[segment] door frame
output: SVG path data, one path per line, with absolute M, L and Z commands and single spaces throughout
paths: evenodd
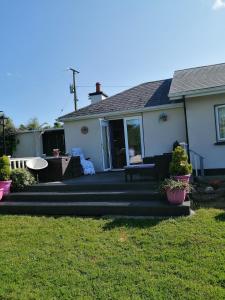
M 103 169 L 104 171 L 108 171 L 112 169 L 112 162 L 111 151 L 110 138 L 109 125 L 109 121 L 101 118 L 99 120 L 100 125 L 101 139 L 101 145 L 102 157 Z M 103 127 L 106 127 L 107 129 L 107 139 L 108 145 L 107 149 L 109 157 L 109 168 L 106 168 L 105 163 L 105 158 L 104 160 L 105 153 L 104 155 L 103 140 Z
M 139 120 L 140 128 L 141 147 L 141 155 L 142 159 L 144 156 L 144 142 L 143 131 L 142 116 L 133 116 L 131 117 L 127 117 L 123 118 L 124 132 L 125 139 L 126 157 L 127 164 L 128 166 L 130 165 L 129 156 L 129 149 L 128 140 L 127 125 L 126 121 L 128 120 L 137 119 Z

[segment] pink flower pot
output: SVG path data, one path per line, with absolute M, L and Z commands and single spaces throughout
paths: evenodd
M 178 181 L 181 181 L 189 183 L 190 179 L 191 174 L 190 176 L 190 174 L 186 175 L 181 175 L 173 176 L 174 179 Z
M 1 187 L 0 192 L 0 201 L 3 197 L 4 191 Z
M 3 195 L 5 196 L 9 194 L 10 193 L 10 189 L 12 181 L 10 180 L 8 181 L 0 181 L 0 189 L 3 189 Z
M 58 149 L 53 149 L 53 156 L 57 158 L 58 158 L 60 154 L 60 150 Z
M 186 197 L 186 190 L 171 190 L 169 188 L 166 192 L 168 201 L 172 204 L 182 204 L 184 201 Z

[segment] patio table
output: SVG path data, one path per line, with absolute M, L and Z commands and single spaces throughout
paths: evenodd
M 130 178 L 131 183 L 133 180 L 133 175 L 135 174 L 139 174 L 144 172 L 142 171 L 149 170 L 155 170 L 155 164 L 136 164 L 127 166 L 124 167 L 125 175 L 125 180 L 127 183 L 128 179 L 128 174 Z

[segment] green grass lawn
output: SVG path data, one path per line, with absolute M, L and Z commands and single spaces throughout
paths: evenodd
M 162 220 L 121 220 L 62 217 L 63 218 L 18 216 L 0 216 L 0 300 L 17 299 L 23 300 L 30 299 L 155 299 L 217 299 L 225 299 L 225 212 L 221 210 L 209 209 L 199 209 L 193 217 Z

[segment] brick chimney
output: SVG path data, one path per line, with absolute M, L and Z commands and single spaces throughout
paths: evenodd
M 89 93 L 89 99 L 91 100 L 91 104 L 93 104 L 101 101 L 107 98 L 108 96 L 104 93 L 101 91 L 101 85 L 98 81 L 96 84 L 96 91 L 92 93 Z

